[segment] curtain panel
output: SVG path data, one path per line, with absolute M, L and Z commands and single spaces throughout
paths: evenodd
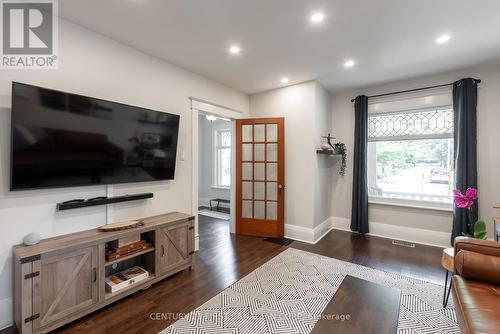
M 454 82 L 453 87 L 454 132 L 454 152 L 455 174 L 455 188 L 465 193 L 466 189 L 472 187 L 477 189 L 477 86 L 478 80 L 471 78 L 467 78 Z M 471 209 L 471 221 L 469 222 L 467 210 L 454 207 L 451 243 L 453 245 L 455 237 L 460 236 L 465 233 L 472 234 L 472 224 L 478 220 L 478 201 Z
M 353 158 L 353 182 L 352 197 L 351 230 L 364 234 L 369 232 L 368 217 L 368 199 L 367 176 L 367 154 L 368 132 L 368 97 L 364 95 L 356 97 L 354 106 L 355 116 L 355 142 Z

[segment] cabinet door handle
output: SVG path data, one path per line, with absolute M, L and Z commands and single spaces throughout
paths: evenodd
M 95 268 L 93 268 L 93 276 L 94 274 L 93 282 L 96 282 L 97 280 L 97 269 Z
M 161 257 L 163 257 L 165 252 L 164 245 L 161 245 Z

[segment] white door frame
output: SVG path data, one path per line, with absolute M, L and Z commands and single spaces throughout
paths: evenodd
M 195 216 L 195 250 L 199 250 L 199 235 L 197 214 L 199 205 L 198 200 L 198 187 L 199 181 L 198 177 L 199 167 L 199 150 L 198 146 L 199 134 L 198 116 L 200 112 L 220 117 L 226 118 L 231 120 L 232 137 L 231 148 L 231 163 L 232 167 L 231 174 L 230 201 L 230 233 L 235 233 L 236 209 L 235 203 L 236 197 L 236 189 L 235 185 L 236 179 L 236 175 L 235 171 L 236 165 L 235 120 L 243 117 L 244 113 L 240 111 L 203 100 L 192 97 L 190 97 L 191 103 L 192 133 L 192 200 L 191 214 Z

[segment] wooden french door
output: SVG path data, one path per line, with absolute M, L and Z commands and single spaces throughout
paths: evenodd
M 236 121 L 236 234 L 269 237 L 284 237 L 284 199 L 285 181 L 284 118 L 262 118 L 260 119 L 241 119 Z

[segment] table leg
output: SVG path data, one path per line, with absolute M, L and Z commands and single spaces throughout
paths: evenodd
M 212 211 L 212 200 L 209 200 L 210 211 Z
M 443 307 L 446 307 L 448 303 L 449 298 L 452 286 L 452 280 L 450 276 L 450 283 L 448 288 L 448 279 L 449 273 L 446 269 L 445 283 L 444 287 L 443 302 Z

